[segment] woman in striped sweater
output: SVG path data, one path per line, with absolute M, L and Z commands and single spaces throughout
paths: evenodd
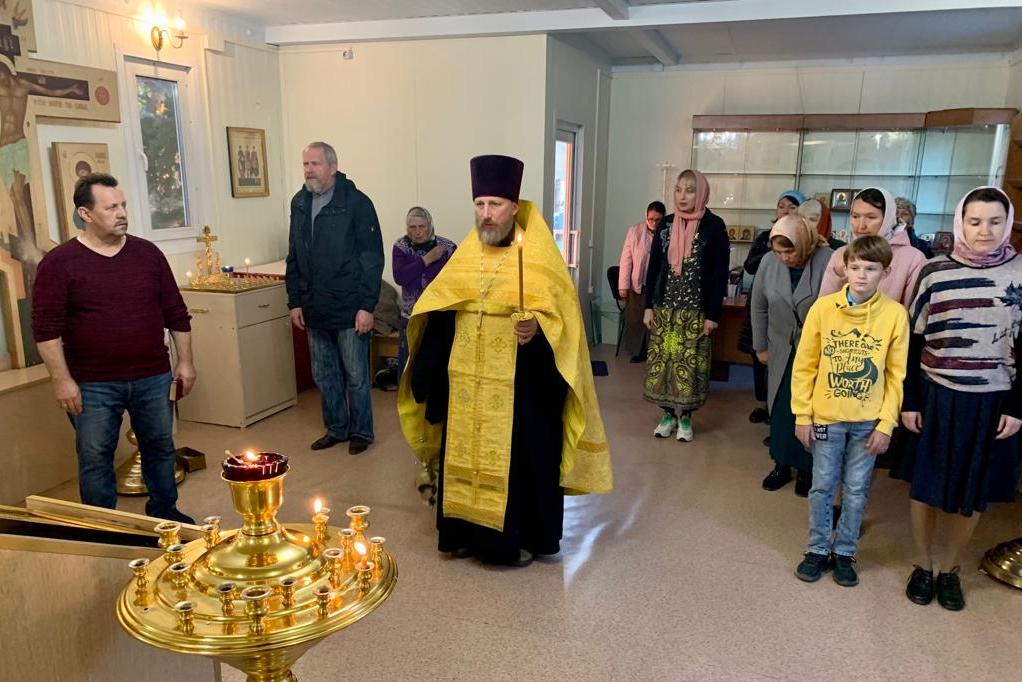
M 932 259 L 921 272 L 917 294 L 910 309 L 912 333 L 902 415 L 903 426 L 919 436 L 917 448 L 907 448 L 899 475 L 911 482 L 911 516 L 918 557 L 906 589 L 907 598 L 918 604 L 928 604 L 935 594 L 942 607 L 956 611 L 965 607 L 959 576 L 959 558 L 989 502 L 1014 502 L 1019 470 L 1017 433 L 1022 423 L 1022 384 L 1016 367 L 1022 323 L 1022 262 L 1009 242 L 1015 212 L 1007 196 L 999 188 L 983 187 L 971 191 L 959 204 L 955 216 L 953 254 Z M 934 565 L 940 570 L 934 585 Z M 935 544 L 937 534 L 943 541 Z

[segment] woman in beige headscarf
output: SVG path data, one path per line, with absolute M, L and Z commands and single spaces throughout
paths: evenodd
M 820 295 L 820 288 L 832 251 L 818 231 L 799 215 L 789 215 L 778 219 L 770 233 L 771 252 L 764 256 L 753 286 L 751 307 L 753 346 L 760 361 L 768 366 L 768 404 L 770 408 L 770 453 L 776 465 L 762 483 L 766 490 L 777 490 L 791 480 L 791 468 L 797 470 L 796 494 L 806 497 L 811 486 L 812 458 L 795 437 L 795 422 L 791 407 L 791 376 L 794 354 L 808 310 Z

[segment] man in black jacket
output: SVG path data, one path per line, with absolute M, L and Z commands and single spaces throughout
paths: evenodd
M 372 201 L 338 170 L 336 151 L 325 142 L 313 142 L 303 150 L 305 185 L 292 199 L 286 274 L 288 301 L 292 323 L 308 333 L 314 380 L 322 395 L 322 408 L 326 434 L 310 445 L 313 450 L 324 449 L 350 439 L 349 454 L 365 452 L 374 437 L 369 372 L 369 355 L 374 308 L 379 298 L 384 260 L 379 223 Z

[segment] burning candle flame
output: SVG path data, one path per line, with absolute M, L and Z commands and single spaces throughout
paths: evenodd
M 247 266 L 251 265 L 251 261 L 250 258 L 246 257 L 244 260 L 244 264 Z
M 517 230 L 516 240 L 519 246 L 521 246 L 523 239 L 523 235 L 521 230 L 519 230 L 518 232 Z
M 323 508 L 323 504 L 321 500 L 322 499 L 316 498 L 314 502 L 314 510 L 317 514 L 321 512 Z
M 247 450 L 244 454 L 245 459 L 250 462 L 255 462 L 259 460 L 259 456 L 255 454 L 252 450 Z
M 186 274 L 186 278 L 191 279 L 193 275 L 192 271 L 188 270 L 190 271 L 186 271 L 185 276 Z

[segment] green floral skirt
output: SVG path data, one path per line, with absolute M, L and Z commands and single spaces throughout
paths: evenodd
M 710 337 L 703 335 L 704 316 L 700 311 L 687 309 L 655 308 L 653 324 L 650 333 L 647 363 L 648 369 L 644 392 L 645 399 L 662 407 L 671 407 L 678 411 L 689 411 L 698 409 L 705 403 L 709 393 L 712 344 Z

